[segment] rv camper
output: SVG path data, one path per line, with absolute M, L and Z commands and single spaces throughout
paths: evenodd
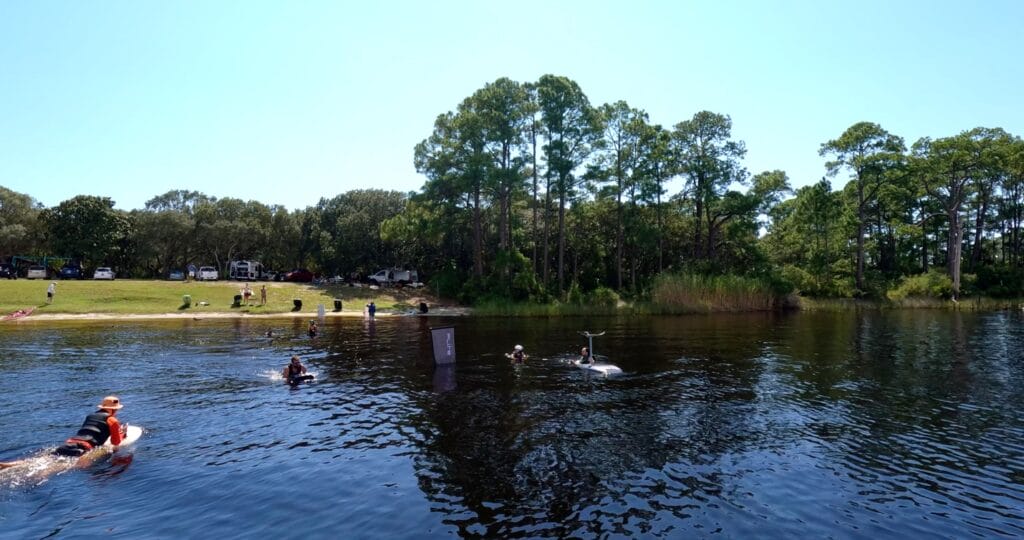
M 257 261 L 251 261 L 242 260 L 230 262 L 228 275 L 229 279 L 238 280 L 259 280 L 265 278 L 265 274 L 264 269 L 261 263 Z

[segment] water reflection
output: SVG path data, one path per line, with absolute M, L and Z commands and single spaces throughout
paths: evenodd
M 600 319 L 327 319 L 315 340 L 305 335 L 305 319 L 104 326 L 59 325 L 39 333 L 24 326 L 0 328 L 0 366 L 20 381 L 4 388 L 0 403 L 10 410 L 29 399 L 38 404 L 16 420 L 37 429 L 11 429 L 1 455 L 21 456 L 60 440 L 98 393 L 123 393 L 126 417 L 149 428 L 131 468 L 109 461 L 94 472 L 119 485 L 101 495 L 131 530 L 170 534 L 423 538 L 428 537 L 677 537 L 722 535 L 726 537 L 956 537 L 1024 534 L 1019 510 L 1024 504 L 1024 369 L 1021 313 L 863 313 Z M 50 481 L 61 488 L 44 510 L 33 508 L 34 492 L 3 494 L 8 530 L 20 537 L 44 536 L 83 500 L 99 496 L 69 473 Z M 593 378 L 559 360 L 579 349 L 582 328 L 608 331 L 595 345 L 626 374 L 612 379 Z M 434 367 L 429 327 L 455 325 L 459 360 L 454 366 Z M 275 376 L 291 354 L 298 354 L 318 376 L 317 384 L 290 388 Z M 525 366 L 512 366 L 502 354 L 519 342 L 531 353 Z M 69 519 L 76 535 L 102 535 L 102 528 L 85 518 Z M 308 528 L 289 519 L 299 510 L 311 518 Z

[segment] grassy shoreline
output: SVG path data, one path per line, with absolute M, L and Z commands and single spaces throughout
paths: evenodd
M 254 292 L 247 305 L 233 306 L 235 294 L 241 294 L 244 283 L 227 281 L 205 282 L 184 282 L 149 280 L 82 281 L 70 280 L 57 281 L 55 298 L 52 304 L 46 304 L 46 289 L 51 281 L 18 279 L 14 280 L 0 280 L 0 317 L 24 308 L 35 307 L 33 314 L 25 319 L 95 315 L 106 316 L 252 316 L 256 315 L 281 316 L 306 316 L 317 313 L 318 304 L 324 304 L 327 313 L 334 313 L 334 298 L 342 299 L 342 311 L 336 315 L 361 315 L 366 304 L 373 300 L 382 315 L 412 311 L 423 301 L 433 308 L 438 303 L 423 290 L 403 289 L 376 289 L 340 285 L 322 286 L 295 283 L 257 282 L 249 284 Z M 267 304 L 259 305 L 261 285 L 267 287 Z M 302 309 L 295 312 L 293 298 L 302 300 Z M 183 295 L 190 295 L 193 303 L 186 307 L 183 303 Z

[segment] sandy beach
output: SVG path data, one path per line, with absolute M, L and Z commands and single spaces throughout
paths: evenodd
M 194 320 L 245 319 L 318 318 L 317 312 L 293 312 L 258 314 L 233 312 L 211 311 L 203 312 L 148 314 L 111 314 L 97 313 L 75 314 L 34 314 L 18 319 L 0 322 L 2 324 L 41 323 L 51 321 L 81 321 L 156 320 L 190 319 Z M 432 309 L 426 315 L 413 311 L 395 313 L 378 311 L 374 319 L 383 319 L 401 317 L 463 316 L 470 315 L 470 309 L 461 307 L 441 307 Z M 329 311 L 324 314 L 324 318 L 361 318 L 365 316 L 362 312 L 350 311 L 335 312 Z

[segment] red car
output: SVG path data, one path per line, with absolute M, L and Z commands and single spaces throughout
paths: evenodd
M 283 281 L 300 282 L 311 282 L 314 277 L 313 273 L 306 269 L 294 269 L 284 275 Z

